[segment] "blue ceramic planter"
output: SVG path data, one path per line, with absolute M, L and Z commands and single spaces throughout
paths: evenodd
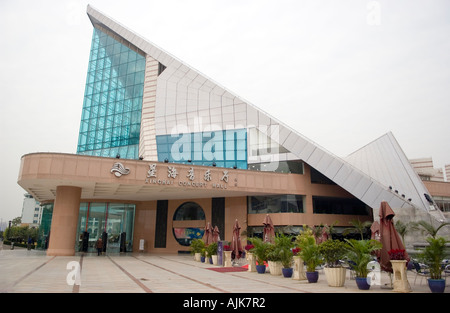
M 445 289 L 445 279 L 428 279 L 428 284 L 430 289 L 432 293 L 443 293 Z
M 257 273 L 262 274 L 264 274 L 266 270 L 266 266 L 264 265 L 256 265 L 256 267 Z
M 368 284 L 367 279 L 368 278 L 356 277 L 355 280 L 357 285 L 360 290 L 366 290 L 370 289 L 370 284 Z
M 306 272 L 306 277 L 309 283 L 317 283 L 319 275 L 319 272 L 317 271 L 313 271 L 315 272 Z
M 285 278 L 289 278 L 292 277 L 293 273 L 293 268 L 282 268 L 282 273 Z

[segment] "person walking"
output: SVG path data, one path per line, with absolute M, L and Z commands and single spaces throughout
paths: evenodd
M 97 241 L 96 245 L 98 254 L 99 257 L 102 252 L 103 246 L 103 242 L 101 236 Z

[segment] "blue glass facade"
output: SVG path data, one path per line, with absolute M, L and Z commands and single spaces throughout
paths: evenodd
M 223 130 L 207 132 L 186 133 L 174 135 L 161 135 L 156 137 L 158 156 L 158 161 L 163 162 L 166 160 L 171 163 L 187 163 L 195 165 L 199 165 L 212 166 L 214 162 L 217 167 L 226 167 L 231 168 L 236 167 L 240 169 L 247 169 L 247 134 L 246 129 L 239 129 L 237 130 Z
M 135 159 L 139 157 L 139 144 L 141 117 L 143 89 L 145 73 L 145 57 L 126 46 L 99 29 L 94 28 L 88 70 L 78 143 L 77 153 L 97 156 L 114 157 L 119 154 L 121 158 Z

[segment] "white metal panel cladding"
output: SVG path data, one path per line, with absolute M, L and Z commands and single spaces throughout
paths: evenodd
M 343 185 L 343 184 L 347 178 L 352 172 L 353 170 L 349 165 L 345 164 L 343 164 L 338 171 L 334 177 L 333 180 L 335 183 L 345 188 Z M 349 186 L 347 185 L 346 185 L 347 187 Z
M 325 154 L 325 153 L 323 150 L 319 149 L 315 149 L 311 154 L 307 160 L 306 160 L 308 164 L 320 172 L 321 171 L 317 166 Z
M 157 78 L 155 113 L 155 129 L 156 135 L 170 134 L 175 127 L 182 123 L 187 128 L 226 128 L 231 127 L 244 128 L 277 125 L 278 129 L 270 128 L 267 133 L 272 139 L 291 152 L 290 159 L 294 156 L 306 162 L 327 177 L 372 207 L 379 207 L 379 203 L 384 200 L 390 202 L 391 207 L 409 205 L 408 202 L 387 189 L 390 181 L 401 189 L 399 193 L 405 193 L 406 198 L 412 197 L 414 204 L 427 211 L 427 204 L 423 197 L 427 190 L 414 173 L 400 147 L 391 134 L 372 145 L 370 144 L 345 160 L 340 159 L 269 115 L 225 89 L 204 75 L 174 57 L 147 40 L 124 27 L 88 5 L 87 12 L 93 24 L 98 24 L 109 29 L 165 66 L 167 67 Z M 145 129 L 149 129 L 147 123 Z M 142 138 L 148 136 L 143 134 Z
M 315 166 L 314 168 L 320 172 L 322 173 L 326 171 L 334 159 L 331 155 L 327 154 L 324 152 L 321 157 L 319 161 Z
M 362 199 L 365 194 L 373 183 L 371 179 L 367 177 L 359 175 L 356 175 L 356 172 L 354 176 L 359 176 L 359 178 L 354 178 L 360 180 L 355 184 L 353 186 L 349 191 L 356 197 L 360 199 Z
M 384 190 L 385 189 L 381 189 L 380 186 L 372 182 L 368 189 L 367 189 L 365 193 L 360 199 L 362 201 L 368 205 L 372 207 L 372 205 L 376 204 L 376 200 Z

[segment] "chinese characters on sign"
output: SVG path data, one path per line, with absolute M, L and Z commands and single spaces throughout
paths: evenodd
M 157 164 L 155 163 L 149 165 L 149 169 L 144 183 L 151 184 L 166 185 L 170 185 L 174 184 L 174 179 L 178 177 L 181 179 L 177 183 L 179 186 L 190 187 L 207 187 L 207 183 L 211 183 L 211 188 L 222 189 L 227 189 L 229 180 L 229 170 L 223 170 L 221 174 L 217 178 L 213 176 L 215 176 L 211 171 L 211 169 L 207 169 L 203 174 L 201 181 L 195 181 L 196 177 L 195 172 L 193 167 L 190 167 L 187 171 L 185 176 L 179 176 L 179 173 L 175 166 L 167 166 L 167 179 L 157 179 Z M 216 178 L 217 182 L 214 182 L 214 178 Z M 181 178 L 186 177 L 185 181 Z M 234 180 L 237 182 L 237 179 Z M 234 184 L 237 186 L 237 183 Z

